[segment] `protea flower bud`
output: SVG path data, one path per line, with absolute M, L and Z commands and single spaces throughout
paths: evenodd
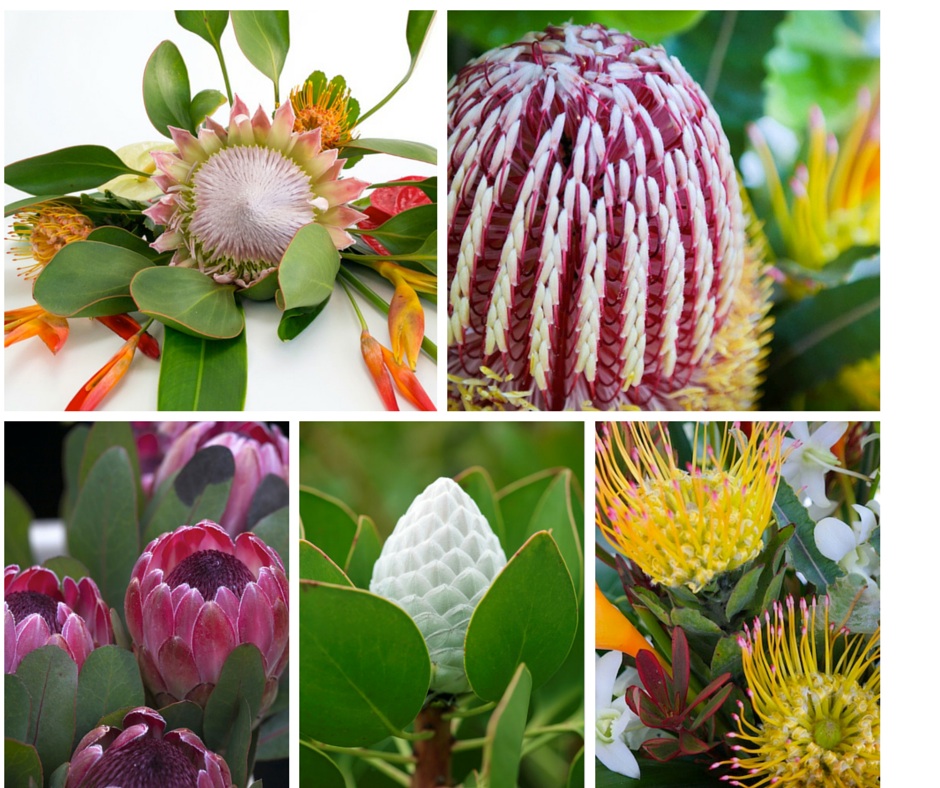
M 748 408 L 754 405 L 764 352 L 768 289 L 757 259 L 748 254 L 742 200 L 727 139 L 708 99 L 678 61 L 632 37 L 601 27 L 564 25 L 486 53 L 459 71 L 449 86 L 449 192 L 448 196 L 449 368 L 457 386 L 451 395 L 463 407 L 614 408 Z
M 266 476 L 274 474 L 286 482 L 288 478 L 289 442 L 277 427 L 257 422 L 200 422 L 189 425 L 173 422 L 135 424 L 138 450 L 143 468 L 143 483 L 146 494 L 153 494 L 167 478 L 179 470 L 201 449 L 215 445 L 226 446 L 235 458 L 235 473 L 228 502 L 220 524 L 233 536 L 249 528 L 248 516 L 252 499 L 258 487 Z
M 106 788 L 111 785 L 141 788 L 231 788 L 233 784 L 228 766 L 221 757 L 207 749 L 200 738 L 189 729 L 177 729 L 165 734 L 166 721 L 152 708 L 139 707 L 129 711 L 124 717 L 123 728 L 105 725 L 94 728 L 81 740 L 70 761 L 64 788 Z
M 283 565 L 277 553 L 252 533 L 242 533 L 234 540 L 214 522 L 203 521 L 194 526 L 183 526 L 152 541 L 135 564 L 125 599 L 126 620 L 145 684 L 160 705 L 186 699 L 203 705 L 217 682 L 225 659 L 237 645 L 254 643 L 261 652 L 267 681 L 262 702 L 262 711 L 277 697 L 277 681 L 288 660 L 288 587 Z
M 470 689 L 464 667 L 464 639 L 472 612 L 506 562 L 505 555 L 497 537 L 473 500 L 452 479 L 440 478 L 422 492 L 399 520 L 374 566 L 369 590 L 398 604 L 414 619 L 428 646 L 432 667 L 431 690 L 456 694 Z
M 114 643 L 114 638 L 109 609 L 93 580 L 87 577 L 76 580 L 66 576 L 60 584 L 55 572 L 37 565 L 20 572 L 18 565 L 8 565 L 4 571 L 4 624 L 5 628 L 4 651 L 5 673 L 14 673 L 25 655 L 41 646 L 55 645 L 64 650 L 80 669 L 88 655 L 97 647 Z

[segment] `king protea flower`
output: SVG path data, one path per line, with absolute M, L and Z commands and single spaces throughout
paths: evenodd
M 229 767 L 220 756 L 208 750 L 200 738 L 189 729 L 178 729 L 165 733 L 166 722 L 159 713 L 147 706 L 130 709 L 124 717 L 122 727 L 101 725 L 93 729 L 81 740 L 70 761 L 64 788 L 105 788 L 110 785 L 141 788 L 233 788 Z
M 158 251 L 175 251 L 171 264 L 199 269 L 221 283 L 249 287 L 277 269 L 290 242 L 300 228 L 315 221 L 327 229 L 338 250 L 354 243 L 346 229 L 364 216 L 345 204 L 359 197 L 367 184 L 360 180 L 338 177 L 346 160 L 337 158 L 336 150 L 323 150 L 320 129 L 297 134 L 293 130 L 295 116 L 289 101 L 279 107 L 272 122 L 260 107 L 251 117 L 245 104 L 236 96 L 228 130 L 208 117 L 196 138 L 187 131 L 170 127 L 177 154 L 157 151 L 152 154 L 159 172 L 153 179 L 165 193 L 159 202 L 144 212 L 165 230 L 153 245 Z
M 46 645 L 55 645 L 64 650 L 80 669 L 90 652 L 100 646 L 113 644 L 114 638 L 109 609 L 93 580 L 87 577 L 76 580 L 66 576 L 61 583 L 54 572 L 44 567 L 34 566 L 20 572 L 18 565 L 8 565 L 4 571 L 4 653 L 5 673 L 15 673 L 21 661 L 29 652 Z
M 448 87 L 449 143 L 448 246 L 450 370 L 461 406 L 565 408 L 751 408 L 754 404 L 763 361 L 769 290 L 757 258 L 748 248 L 745 216 L 729 145 L 710 101 L 682 67 L 663 50 L 604 27 L 564 25 L 487 53 L 460 70 Z
M 288 660 L 288 586 L 283 564 L 276 552 L 251 533 L 243 533 L 233 540 L 223 529 L 207 520 L 192 526 L 183 526 L 152 541 L 135 564 L 125 599 L 127 625 L 145 684 L 160 705 L 189 699 L 203 706 L 218 680 L 224 662 L 235 646 L 253 642 L 261 652 L 267 681 L 261 707 L 266 710 L 276 697 L 278 679 Z

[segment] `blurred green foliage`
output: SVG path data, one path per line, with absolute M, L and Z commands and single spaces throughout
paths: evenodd
M 300 423 L 300 482 L 343 500 L 355 513 L 372 516 L 384 540 L 418 493 L 439 476 L 453 476 L 473 466 L 482 466 L 489 472 L 497 490 L 538 471 L 556 467 L 570 467 L 584 489 L 584 427 L 582 423 L 463 422 L 459 423 L 386 422 L 342 423 Z

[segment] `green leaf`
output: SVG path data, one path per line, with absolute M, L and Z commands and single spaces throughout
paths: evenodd
M 300 752 L 300 768 L 301 784 L 307 786 L 316 786 L 320 788 L 347 788 L 347 783 L 342 773 L 333 761 L 324 753 L 306 742 L 301 741 Z
M 5 182 L 12 187 L 34 195 L 62 194 L 96 188 L 118 175 L 129 174 L 150 177 L 147 173 L 138 172 L 126 166 L 116 153 L 105 147 L 94 145 L 83 145 L 65 148 L 15 162 L 5 167 Z
M 339 254 L 327 230 L 321 224 L 311 223 L 301 228 L 296 234 L 285 252 L 278 271 L 278 276 L 284 310 L 315 306 L 327 300 L 332 292 L 340 264 Z
M 436 149 L 423 143 L 403 140 L 376 138 L 358 138 L 344 145 L 340 152 L 342 157 L 367 155 L 371 154 L 382 153 L 434 165 L 438 164 Z
M 555 478 L 556 470 L 546 470 L 522 479 L 498 492 L 498 502 L 505 525 L 505 539 L 502 544 L 507 554 L 514 552 L 531 536 L 529 529 L 532 514 Z
M 344 585 L 352 587 L 354 585 L 339 566 L 337 566 L 319 547 L 301 538 L 299 552 L 299 570 L 301 579 L 314 580 L 335 585 Z
M 31 566 L 33 562 L 29 541 L 29 526 L 33 519 L 33 514 L 22 496 L 10 484 L 5 484 L 4 519 L 4 557 L 5 565 L 16 564 L 23 568 Z
M 213 339 L 232 339 L 244 331 L 244 314 L 235 302 L 233 285 L 221 285 L 198 270 L 176 266 L 155 266 L 142 271 L 134 277 L 130 285 L 130 291 L 139 310 L 172 328 L 192 336 Z
M 143 94 L 145 109 L 150 120 L 157 131 L 163 135 L 170 137 L 169 126 L 196 132 L 190 113 L 191 96 L 189 79 L 185 63 L 176 45 L 167 40 L 160 43 L 149 58 L 145 67 L 143 81 Z
M 4 762 L 4 784 L 10 786 L 22 786 L 22 788 L 38 788 L 43 785 L 43 776 L 42 767 L 37 750 L 32 746 L 12 739 L 8 737 L 5 741 Z
M 427 204 L 408 209 L 392 217 L 377 228 L 364 231 L 353 231 L 359 235 L 365 234 L 380 240 L 392 257 L 418 250 L 424 243 L 429 234 L 434 232 L 436 223 L 437 205 Z
M 505 528 L 498 504 L 496 500 L 496 492 L 492 479 L 486 469 L 479 467 L 472 467 L 453 478 L 474 501 L 499 539 L 501 545 L 506 545 Z
M 758 589 L 760 580 L 764 569 L 764 565 L 758 565 L 747 572 L 736 584 L 729 597 L 726 606 L 726 616 L 730 620 L 742 610 L 749 605 Z
M 355 536 L 345 566 L 345 572 L 347 576 L 358 588 L 369 588 L 373 567 L 381 552 L 382 545 L 374 522 L 364 514 L 359 519 Z
M 787 543 L 787 553 L 791 565 L 805 577 L 806 581 L 815 585 L 818 592 L 822 593 L 843 572 L 838 565 L 821 554 L 816 546 L 814 536 L 815 524 L 791 487 L 785 480 L 780 480 L 772 511 L 779 528 L 783 528 L 792 522 L 796 529 Z
M 30 714 L 25 743 L 35 745 L 45 774 L 50 774 L 70 757 L 75 726 L 75 711 L 78 670 L 76 665 L 65 651 L 54 645 L 47 645 L 28 653 L 23 659 L 15 674 L 22 681 L 31 699 Z
M 767 380 L 768 399 L 764 404 L 768 407 L 784 406 L 790 392 L 805 390 L 836 376 L 843 367 L 874 356 L 880 350 L 880 277 L 870 277 L 821 291 L 780 312 L 776 317 Z
M 116 446 L 120 446 L 124 448 L 130 461 L 133 475 L 136 481 L 140 479 L 140 472 L 136 441 L 130 423 L 126 422 L 110 422 L 100 421 L 93 424 L 83 442 L 82 451 L 78 472 L 78 485 L 84 485 L 94 466 L 104 453 Z M 141 489 L 138 484 L 137 489 Z
M 77 687 L 76 724 L 73 746 L 77 746 L 79 740 L 93 728 L 102 717 L 118 709 L 145 705 L 145 696 L 139 667 L 133 653 L 117 646 L 106 645 L 93 650 L 86 659 L 79 674 Z
M 80 491 L 67 534 L 69 552 L 89 568 L 109 606 L 123 611 L 124 598 L 132 568 L 140 552 L 136 507 L 136 483 L 127 451 L 122 447 L 116 446 L 107 450 L 95 463 Z
M 580 599 L 582 586 L 583 556 L 577 520 L 574 515 L 572 500 L 572 486 L 574 482 L 574 474 L 566 468 L 557 474 L 536 506 L 529 524 L 528 533 L 530 535 L 542 530 L 550 532 L 564 559 Z
M 203 739 L 203 709 L 197 704 L 191 701 L 181 701 L 166 706 L 159 710 L 167 724 L 167 731 L 182 728 L 187 728 Z
M 575 756 L 570 765 L 566 788 L 584 788 L 585 780 L 584 748 L 582 747 Z
M 8 739 L 13 738 L 21 741 L 25 740 L 28 731 L 31 709 L 31 699 L 25 684 L 13 673 L 4 675 L 4 734 Z
M 237 291 L 236 296 L 240 298 L 255 301 L 267 301 L 273 299 L 279 287 L 278 274 L 276 270 L 247 288 Z
M 465 639 L 465 664 L 470 684 L 477 695 L 488 700 L 499 700 L 521 663 L 525 663 L 531 673 L 534 688 L 543 685 L 564 662 L 572 646 L 578 626 L 578 610 L 577 597 L 567 568 L 555 542 L 546 531 L 532 536 L 514 556 L 494 581 L 473 612 Z
M 671 619 L 673 624 L 681 627 L 687 634 L 708 637 L 721 636 L 723 632 L 719 626 L 699 612 L 691 608 L 682 608 L 676 607 L 671 610 Z
M 180 26 L 202 38 L 215 48 L 217 48 L 228 21 L 228 11 L 197 10 L 175 11 L 175 18 Z
M 411 58 L 412 69 L 422 49 L 432 22 L 435 16 L 435 11 L 425 10 L 409 10 L 406 26 L 406 40 Z
M 119 314 L 135 310 L 136 305 L 130 294 L 130 284 L 135 275 L 154 266 L 148 258 L 128 249 L 97 241 L 84 240 L 71 243 L 63 247 L 45 267 L 35 282 L 33 297 L 47 311 L 65 317 L 92 317 Z
M 342 746 L 368 745 L 402 729 L 413 720 L 423 705 L 430 681 L 431 665 L 424 639 L 409 615 L 391 602 L 362 590 L 302 580 L 300 584 L 300 733 L 302 737 Z
M 226 98 L 224 94 L 217 90 L 213 89 L 204 89 L 198 93 L 192 98 L 189 110 L 191 122 L 194 129 L 199 127 L 207 117 L 212 115 L 220 106 L 226 103 Z
M 239 47 L 250 63 L 274 83 L 276 103 L 279 97 L 278 82 L 290 44 L 289 31 L 289 17 L 287 11 L 231 11 L 232 24 Z
M 55 556 L 44 561 L 41 565 L 56 573 L 58 578 L 70 577 L 77 579 L 88 576 L 90 573 L 83 563 L 70 556 Z
M 289 341 L 295 338 L 307 328 L 319 315 L 327 305 L 328 299 L 312 307 L 301 307 L 285 311 L 279 322 L 277 331 L 279 339 L 283 341 Z
M 247 767 L 247 741 L 243 752 L 232 753 L 230 747 L 234 735 L 237 744 L 241 746 L 240 720 L 242 713 L 240 706 L 242 702 L 247 703 L 249 728 L 259 714 L 266 679 L 263 659 L 259 648 L 251 643 L 244 643 L 235 648 L 225 660 L 217 683 L 206 704 L 203 722 L 204 741 L 209 749 L 223 752 L 231 768 L 230 755 L 237 755 L 236 759 L 240 764 L 243 759 Z
M 290 754 L 290 728 L 289 721 L 290 713 L 287 709 L 264 719 L 259 729 L 256 756 L 256 761 L 263 761 L 287 759 Z
M 103 226 L 96 228 L 87 236 L 86 240 L 95 241 L 125 248 L 151 260 L 157 257 L 160 253 L 155 250 L 144 240 L 138 236 L 122 228 L 114 226 Z
M 870 584 L 862 575 L 850 574 L 839 578 L 826 589 L 830 600 L 830 622 L 840 626 L 845 626 L 850 632 L 870 634 L 875 632 L 881 624 L 880 594 L 877 586 Z
M 281 558 L 286 569 L 289 564 L 289 508 L 286 506 L 260 519 L 250 530 L 267 545 L 276 551 Z
M 338 566 L 345 566 L 358 528 L 358 517 L 341 501 L 317 490 L 302 487 L 300 491 L 300 515 L 306 538 L 321 550 Z
M 244 408 L 247 389 L 247 343 L 245 330 L 234 339 L 216 340 L 194 337 L 167 327 L 164 333 L 158 395 L 158 409 L 162 411 L 183 411 L 240 410 Z
M 515 788 L 517 784 L 530 697 L 532 688 L 532 677 L 524 663 L 519 665 L 487 725 L 487 733 L 483 751 L 483 779 L 490 788 Z
M 86 444 L 90 429 L 87 425 L 79 424 L 70 429 L 65 438 L 63 448 L 63 461 L 62 470 L 65 489 L 61 506 L 62 518 L 68 523 L 78 495 L 80 484 L 80 470 Z
M 742 666 L 741 647 L 738 642 L 739 634 L 722 637 L 718 642 L 715 648 L 710 665 L 710 677 L 714 678 L 726 672 L 731 673 L 733 677 L 740 677 L 743 670 Z
M 24 209 L 33 207 L 49 201 L 62 201 L 68 203 L 75 203 L 78 201 L 73 197 L 69 197 L 59 194 L 50 194 L 46 195 L 31 196 L 8 204 L 4 207 L 4 215 L 9 216 Z

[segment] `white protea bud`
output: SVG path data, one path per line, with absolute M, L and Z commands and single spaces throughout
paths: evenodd
M 475 607 L 507 560 L 497 537 L 473 500 L 452 479 L 440 478 L 422 492 L 399 520 L 374 566 L 370 591 L 395 602 L 411 615 L 426 641 L 432 665 L 431 689 L 439 692 L 458 693 L 470 689 L 464 667 L 464 641 L 468 624 Z

